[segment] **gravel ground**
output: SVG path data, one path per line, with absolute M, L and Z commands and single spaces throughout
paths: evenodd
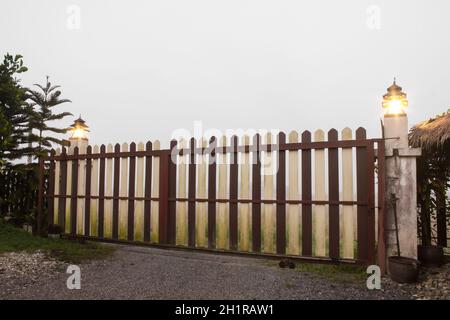
M 259 259 L 189 252 L 125 246 L 119 246 L 114 256 L 106 260 L 89 262 L 81 265 L 81 290 L 70 290 L 65 287 L 68 275 L 64 272 L 67 265 L 45 258 L 41 252 L 33 255 L 23 253 L 6 255 L 0 258 L 0 298 L 7 299 L 407 299 L 424 297 L 416 296 L 416 285 L 400 286 L 387 279 L 382 279 L 382 290 L 367 290 L 364 283 L 337 283 L 309 273 L 277 268 L 263 259 Z M 14 265 L 13 269 L 17 269 L 18 261 L 28 261 L 37 260 L 27 264 L 26 271 L 8 271 L 8 265 Z M 4 263 L 10 259 L 13 261 Z
M 30 287 L 39 283 L 44 279 L 49 278 L 56 274 L 60 273 L 64 271 L 65 264 L 56 260 L 50 258 L 43 252 L 37 251 L 33 253 L 19 252 L 6 253 L 6 254 L 0 256 L 0 298 L 9 297 L 14 297 L 17 293 L 25 291 Z
M 450 263 L 447 264 L 439 268 L 430 268 L 425 270 L 420 276 L 419 283 L 414 285 L 414 291 L 413 296 L 415 299 L 426 300 L 432 299 L 435 300 L 450 300 Z

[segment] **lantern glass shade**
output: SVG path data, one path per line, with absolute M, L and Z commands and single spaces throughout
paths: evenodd
M 72 133 L 71 138 L 74 139 L 87 139 L 87 131 L 81 128 L 75 128 L 71 130 Z
M 394 82 L 388 89 L 388 93 L 383 96 L 382 106 L 383 110 L 385 116 L 401 116 L 406 115 L 406 111 L 408 104 L 407 95 L 403 92 L 401 87 L 396 84 L 395 79 Z
M 86 125 L 84 120 L 80 118 L 76 119 L 69 130 L 71 134 L 70 140 L 86 140 L 88 139 L 88 135 L 87 135 L 89 131 L 88 128 L 90 128 Z

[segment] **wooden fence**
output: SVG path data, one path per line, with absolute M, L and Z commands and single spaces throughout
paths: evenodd
M 55 151 L 41 160 L 41 168 L 48 161 L 50 168 L 48 191 L 44 198 L 48 201 L 48 220 L 61 225 L 67 234 L 92 239 L 192 248 L 211 251 L 229 252 L 304 259 L 325 262 L 343 262 L 369 264 L 376 262 L 376 246 L 378 246 L 379 263 L 384 263 L 384 216 L 382 207 L 384 203 L 384 142 L 380 139 L 367 139 L 365 129 L 359 127 L 353 139 L 351 130 L 347 128 L 342 131 L 340 140 L 335 129 L 329 130 L 326 141 L 323 130 L 316 131 L 312 138 L 309 130 L 302 133 L 292 132 L 286 137 L 285 133 L 226 138 L 172 141 L 169 149 L 161 149 L 158 141 L 153 142 L 89 147 L 85 150 Z
M 32 218 L 35 217 L 36 209 L 38 202 L 38 183 L 37 166 L 30 164 L 32 165 L 17 166 L 14 168 L 7 168 L 0 172 L 0 217 L 7 217 L 15 224 L 20 225 L 25 222 L 32 223 Z

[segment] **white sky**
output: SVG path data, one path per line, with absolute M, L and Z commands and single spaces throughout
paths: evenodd
M 0 55 L 7 52 L 23 54 L 29 70 L 23 77 L 24 84 L 43 83 L 47 74 L 54 83 L 62 85 L 63 95 L 74 102 L 63 106 L 77 116 L 81 113 L 91 127 L 91 143 L 125 142 L 161 139 L 165 148 L 174 130 L 185 128 L 192 131 L 194 120 L 202 121 L 204 127 L 222 130 L 238 128 L 297 130 L 309 130 L 365 126 L 372 138 L 380 136 L 381 97 L 395 75 L 410 99 L 409 117 L 411 125 L 445 111 L 450 105 L 450 2 L 446 0 L 371 0 L 311 0 L 303 1 L 271 0 L 161 0 L 131 1 L 2 0 L 0 7 Z M 374 16 L 366 11 L 371 4 L 380 7 L 380 29 L 368 28 L 367 21 Z M 74 21 L 67 10 L 71 4 L 80 7 L 80 29 L 71 30 L 67 24 Z M 69 118 L 63 125 L 71 124 Z

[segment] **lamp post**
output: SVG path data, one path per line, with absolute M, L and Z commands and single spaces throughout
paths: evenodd
M 407 94 L 403 92 L 401 87 L 396 84 L 395 77 L 393 84 L 387 88 L 387 93 L 383 96 L 382 105 L 384 116 L 384 135 L 389 138 L 386 142 L 386 148 L 408 148 L 408 119 L 406 111 L 408 106 Z
M 88 136 L 89 128 L 86 124 L 86 122 L 82 119 L 80 114 L 80 117 L 74 121 L 74 123 L 70 126 L 71 128 L 69 130 L 71 134 L 71 137 L 69 138 L 70 144 L 70 150 L 72 154 L 74 147 L 78 147 L 80 152 L 85 152 L 89 142 L 88 140 Z
M 75 147 L 78 147 L 78 154 L 85 154 L 89 143 L 88 138 L 89 127 L 87 126 L 85 121 L 80 116 L 78 119 L 76 119 L 69 130 L 71 135 L 69 139 L 70 143 L 68 154 L 74 154 Z M 75 167 L 72 165 L 76 164 L 78 173 L 76 182 L 78 195 L 84 194 L 86 187 L 86 170 L 87 161 L 81 159 L 76 162 L 72 162 L 70 166 L 68 166 L 68 176 L 72 175 L 72 171 Z M 76 211 L 77 221 L 75 228 L 76 232 L 80 234 L 85 234 L 85 224 L 84 220 L 85 218 L 84 214 L 85 210 L 85 199 L 81 199 L 74 200 L 77 201 Z
M 386 242 L 386 253 L 387 257 L 397 255 L 399 245 L 401 255 L 410 258 L 417 258 L 417 208 L 416 163 L 416 159 L 420 154 L 420 149 L 409 148 L 408 137 L 408 118 L 407 113 L 408 103 L 407 96 L 394 79 L 393 84 L 387 89 L 387 93 L 383 97 L 382 104 L 383 114 L 383 136 L 385 139 L 386 161 L 386 177 L 385 206 L 386 222 L 385 226 Z M 395 208 L 397 212 L 397 225 L 395 219 Z M 398 227 L 398 238 L 396 232 L 396 224 Z
M 406 116 L 406 110 L 408 106 L 407 94 L 403 92 L 401 87 L 396 84 L 396 79 L 394 78 L 393 84 L 389 87 L 387 89 L 388 92 L 383 96 L 382 107 L 383 107 L 384 115 L 388 117 L 399 117 Z

